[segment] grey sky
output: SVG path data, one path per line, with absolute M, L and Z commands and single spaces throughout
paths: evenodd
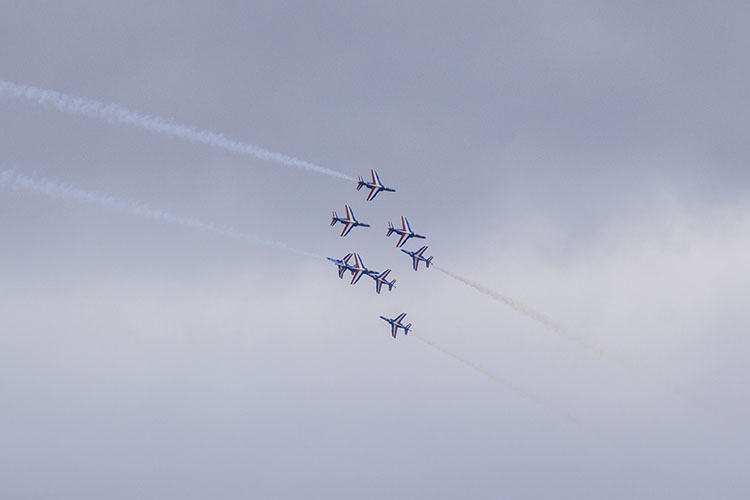
M 4 498 L 700 498 L 747 498 L 748 388 L 750 239 L 748 8 L 739 3 L 547 2 L 398 3 L 324 2 L 13 2 L 0 0 L 0 79 L 119 104 L 357 176 L 374 168 L 399 191 L 367 204 L 352 183 L 129 127 L 66 114 L 16 99 L 0 98 L 0 167 L 127 199 L 334 258 L 356 249 L 374 269 L 392 268 L 398 289 L 378 297 L 371 282 L 353 287 L 337 279 L 332 265 L 275 249 L 61 198 L 0 189 L 0 399 L 0 495 Z M 386 222 L 405 214 L 427 241 L 437 264 L 541 310 L 583 339 L 644 369 L 641 377 L 432 269 L 416 272 L 385 236 Z M 411 337 L 392 340 L 379 316 L 405 312 L 420 334 L 575 417 L 576 426 Z M 344 240 L 328 225 L 329 215 L 347 202 L 372 229 L 357 228 Z

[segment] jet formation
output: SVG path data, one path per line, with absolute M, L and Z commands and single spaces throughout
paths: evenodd
M 391 268 L 381 272 L 366 268 L 361 256 L 356 252 L 350 252 L 341 259 L 326 258 L 337 266 L 338 275 L 341 280 L 348 271 L 351 275 L 350 285 L 356 285 L 364 275 L 374 280 L 377 294 L 381 294 L 384 284 L 390 292 L 395 287 L 396 279 L 388 280 Z M 394 226 L 389 220 L 386 238 L 395 233 L 400 236 L 395 246 L 412 258 L 413 269 L 418 272 L 419 262 L 425 262 L 425 267 L 429 268 L 434 256 L 424 257 L 428 246 L 423 246 L 417 250 L 412 251 L 402 248 L 411 238 L 420 239 L 426 239 L 426 236 L 416 233 L 405 216 L 401 216 L 401 227 Z M 372 201 L 381 192 L 397 192 L 394 188 L 388 187 L 383 184 L 376 170 L 371 169 L 371 181 L 366 181 L 359 175 L 356 187 L 358 191 L 364 187 L 370 190 L 365 201 Z M 371 227 L 370 225 L 359 221 L 356 217 L 352 208 L 346 203 L 345 208 L 345 216 L 339 217 L 336 211 L 332 212 L 331 226 L 341 223 L 343 227 L 340 237 L 346 237 L 354 227 Z M 381 315 L 380 318 L 388 322 L 391 326 L 392 337 L 396 338 L 399 329 L 403 329 L 405 336 L 411 329 L 412 323 L 405 325 L 401 322 L 407 314 L 403 313 L 394 318 L 390 318 Z
M 389 292 L 395 287 L 396 279 L 389 281 L 386 279 L 392 270 L 390 269 L 380 272 L 368 269 L 364 264 L 361 257 L 356 253 L 349 253 L 342 259 L 335 259 L 328 257 L 329 261 L 337 265 L 339 278 L 343 279 L 344 274 L 348 271 L 351 273 L 352 277 L 350 284 L 356 284 L 362 276 L 369 276 L 375 281 L 376 287 L 376 292 L 380 295 L 383 285 L 387 285 Z M 353 264 L 349 262 L 352 257 L 355 259 Z

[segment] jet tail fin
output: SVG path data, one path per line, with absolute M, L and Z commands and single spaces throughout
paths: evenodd
M 426 261 L 426 267 L 429 268 L 429 267 L 432 262 L 433 256 L 430 256 Z
M 331 226 L 334 226 L 337 221 L 338 217 L 336 211 L 333 211 L 332 213 L 332 217 Z
M 358 176 L 358 183 L 356 189 L 356 190 L 360 190 L 364 185 L 364 182 L 361 176 Z
M 387 235 L 385 236 L 389 236 L 394 233 L 394 228 L 391 222 L 389 220 L 388 225 Z
M 409 323 L 408 325 L 407 323 L 404 334 L 407 335 L 411 328 L 412 324 L 413 323 Z

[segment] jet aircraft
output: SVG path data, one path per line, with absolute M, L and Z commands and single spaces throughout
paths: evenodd
M 338 222 L 342 223 L 344 227 L 340 236 L 344 237 L 355 227 L 359 226 L 366 227 L 370 227 L 370 225 L 365 223 L 359 222 L 356 218 L 353 211 L 349 206 L 350 205 L 345 205 L 346 217 L 338 217 L 336 211 L 332 211 L 332 217 L 331 226 L 333 226 Z
M 425 236 L 415 233 L 411 228 L 407 218 L 403 216 L 401 217 L 402 225 L 401 229 L 395 227 L 389 220 L 388 225 L 387 237 L 394 233 L 395 233 L 401 236 L 396 245 L 397 249 L 401 247 L 412 237 L 422 239 L 426 238 Z
M 373 277 L 378 274 L 376 271 L 370 270 L 366 268 L 360 256 L 356 252 L 353 254 L 355 261 L 354 259 L 354 264 L 350 269 L 353 275 L 350 284 L 356 284 L 364 274 Z
M 417 271 L 419 262 L 421 261 L 425 262 L 427 269 L 432 262 L 433 256 L 426 258 L 424 257 L 424 253 L 428 247 L 423 245 L 419 250 L 411 252 L 402 248 L 401 251 L 412 257 L 413 261 L 413 267 L 415 271 Z
M 348 264 L 349 259 L 352 257 L 353 253 L 348 253 L 344 258 L 340 260 L 327 257 L 327 259 L 337 265 L 339 278 L 343 278 L 344 272 L 349 271 L 354 275 L 354 270 L 352 265 Z
M 395 192 L 395 189 L 384 186 L 380 180 L 378 173 L 371 168 L 372 182 L 365 181 L 361 176 L 358 176 L 358 183 L 356 189 L 359 190 L 363 187 L 366 187 L 370 189 L 370 192 L 365 200 L 369 201 L 373 200 L 378 193 L 382 191 Z
M 396 317 L 392 319 L 385 317 L 381 315 L 380 318 L 388 322 L 391 326 L 391 333 L 394 339 L 396 338 L 397 332 L 400 327 L 404 330 L 404 335 L 407 335 L 411 328 L 412 324 L 403 325 L 402 322 L 407 313 L 403 313 Z
M 376 291 L 379 295 L 383 284 L 387 285 L 390 292 L 397 281 L 395 279 L 389 282 L 385 279 L 392 270 L 388 269 L 380 274 L 374 275 L 369 275 L 375 280 L 376 286 Z

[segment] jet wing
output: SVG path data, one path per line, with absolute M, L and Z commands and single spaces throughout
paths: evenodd
M 399 247 L 403 246 L 403 244 L 412 236 L 409 234 L 404 232 L 403 234 L 402 232 L 396 246 Z
M 352 280 L 350 284 L 356 284 L 362 276 L 365 273 L 366 269 L 362 261 L 357 253 L 354 253 L 355 264 L 352 270 L 353 275 Z
M 340 236 L 343 237 L 347 236 L 353 227 L 355 227 L 355 224 L 351 222 L 346 222 L 344 227 Z
M 353 275 L 350 284 L 356 284 L 364 274 L 364 271 L 360 269 L 360 270 L 353 271 Z
M 401 216 L 402 222 L 402 227 L 403 231 L 411 233 L 414 231 L 412 231 L 407 219 L 403 216 Z

